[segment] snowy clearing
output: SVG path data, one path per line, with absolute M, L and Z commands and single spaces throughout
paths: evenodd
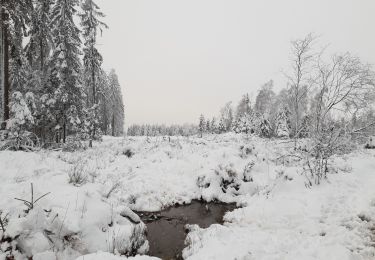
M 0 152 L 0 208 L 9 220 L 5 234 L 13 240 L 1 243 L 4 253 L 0 253 L 0 259 L 6 259 L 6 248 L 12 248 L 17 260 L 33 256 L 34 260 L 58 259 L 69 260 L 124 259 L 112 254 L 125 255 L 146 254 L 149 246 L 145 236 L 145 226 L 131 210 L 142 211 L 153 211 L 177 204 L 188 203 L 195 199 L 235 202 L 242 207 L 226 214 L 224 225 L 215 224 L 206 229 L 191 225 L 183 255 L 185 259 L 369 259 L 375 258 L 375 151 L 360 149 L 350 155 L 335 157 L 333 163 L 335 169 L 320 186 L 305 187 L 306 177 L 301 173 L 302 166 L 290 160 L 275 160 L 291 150 L 291 143 L 284 140 L 269 140 L 242 135 L 227 134 L 223 135 L 209 135 L 203 138 L 185 138 L 141 137 L 121 138 L 105 137 L 103 143 L 95 143 L 93 149 L 74 153 L 43 151 L 30 153 L 6 151 Z M 26 205 L 14 198 L 31 200 L 30 182 L 34 184 L 34 200 L 48 192 L 52 192 L 41 199 L 25 214 Z M 156 259 L 144 255 L 128 259 Z M 70 183 L 74 172 L 81 180 Z

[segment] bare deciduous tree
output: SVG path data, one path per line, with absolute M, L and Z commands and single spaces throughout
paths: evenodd
M 285 74 L 288 80 L 290 96 L 292 105 L 291 109 L 292 111 L 294 128 L 293 133 L 295 141 L 298 136 L 300 130 L 301 108 L 301 101 L 305 98 L 310 87 L 310 72 L 313 66 L 314 61 L 317 55 L 313 51 L 313 45 L 316 38 L 312 34 L 308 34 L 305 38 L 293 41 L 292 40 L 291 53 L 292 53 L 291 64 L 292 71 L 291 74 Z
M 309 184 L 312 184 L 311 178 L 314 178 L 314 183 L 319 184 L 324 177 L 325 178 L 329 169 L 329 160 L 332 155 L 339 153 L 345 153 L 352 147 L 350 142 L 352 130 L 350 130 L 345 120 L 334 120 L 338 118 L 342 118 L 353 109 L 357 112 L 367 106 L 373 101 L 374 91 L 374 73 L 370 65 L 362 63 L 360 59 L 349 54 L 333 55 L 328 62 L 323 61 L 322 56 L 318 57 L 314 79 L 312 83 L 315 95 L 312 101 L 311 108 L 313 119 L 311 133 L 311 144 L 306 155 L 306 162 L 307 168 L 310 173 Z
M 358 57 L 354 57 L 348 53 L 341 55 L 333 55 L 329 62 L 324 62 L 320 57 L 317 63 L 317 74 L 314 79 L 313 85 L 316 90 L 315 101 L 313 109 L 314 121 L 314 131 L 320 133 L 327 120 L 333 114 L 346 113 L 353 109 L 357 111 L 366 107 L 372 100 L 374 89 L 374 74 L 369 64 L 363 64 Z

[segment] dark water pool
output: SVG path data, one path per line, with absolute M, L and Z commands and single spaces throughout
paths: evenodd
M 150 249 L 147 255 L 155 256 L 166 260 L 170 260 L 174 259 L 178 260 L 182 258 L 181 254 L 184 247 L 185 247 L 184 242 L 186 237 L 185 224 L 197 224 L 202 228 L 206 228 L 215 223 L 222 224 L 225 213 L 236 208 L 236 204 L 229 204 L 212 202 L 208 203 L 200 201 L 192 201 L 191 204 L 172 207 L 159 212 L 136 212 L 147 226 L 147 238 L 150 245 Z

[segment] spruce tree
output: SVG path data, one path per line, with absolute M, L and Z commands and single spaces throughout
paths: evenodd
M 3 31 L 2 43 L 0 44 L 3 48 L 4 53 L 3 57 L 4 71 L 4 78 L 3 103 L 4 109 L 2 117 L 5 122 L 10 119 L 10 109 L 11 93 L 14 89 L 14 84 L 19 84 L 18 87 L 21 87 L 19 79 L 25 77 L 22 76 L 22 55 L 23 57 L 22 48 L 22 38 L 26 35 L 28 26 L 30 21 L 30 17 L 33 10 L 32 0 L 15 1 L 13 0 L 2 0 L 0 13 L 1 17 L 0 22 L 0 26 Z M 5 128 L 5 124 L 2 124 L 1 128 Z
M 81 123 L 80 117 L 82 116 L 83 104 L 83 93 L 81 85 L 81 81 L 79 76 L 81 72 L 80 53 L 81 55 L 80 46 L 81 48 L 80 32 L 74 21 L 74 17 L 77 12 L 76 7 L 79 0 L 57 0 L 52 10 L 52 29 L 55 45 L 53 56 L 54 74 L 57 84 L 54 94 L 54 98 L 56 101 L 56 106 L 59 126 L 62 130 L 63 141 L 65 144 L 67 132 L 77 130 L 78 125 Z
M 285 138 L 289 137 L 289 132 L 287 115 L 285 110 L 283 109 L 282 109 L 278 112 L 276 120 L 276 129 L 275 133 L 277 137 L 281 138 Z
M 99 79 L 98 79 L 103 59 L 96 47 L 96 41 L 98 29 L 102 30 L 103 27 L 107 28 L 107 25 L 100 21 L 100 18 L 104 17 L 104 14 L 100 10 L 98 5 L 92 0 L 83 0 L 81 7 L 83 12 L 80 15 L 81 19 L 82 33 L 84 40 L 84 46 L 83 50 L 84 56 L 83 58 L 84 72 L 83 76 L 87 98 L 87 108 L 85 112 L 85 124 L 88 131 L 88 135 L 90 139 L 90 148 L 92 145 L 92 140 L 99 136 L 96 130 L 99 125 L 99 121 L 98 91 L 97 87 Z

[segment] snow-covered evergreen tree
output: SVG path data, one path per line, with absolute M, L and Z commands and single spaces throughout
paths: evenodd
M 7 125 L 7 129 L 9 129 L 12 135 L 16 137 L 20 136 L 23 132 L 30 128 L 34 123 L 34 116 L 33 114 L 35 110 L 35 102 L 33 94 L 29 92 L 24 96 L 21 92 L 16 91 L 12 95 L 12 100 L 10 104 L 11 119 L 8 120 Z
M 106 94 L 106 98 L 109 105 L 110 123 L 110 128 L 112 136 L 118 136 L 123 135 L 124 131 L 123 124 L 125 115 L 124 114 L 124 107 L 120 84 L 115 70 L 111 70 L 108 76 L 108 91 Z
M 98 132 L 96 130 L 99 126 L 98 95 L 98 83 L 103 59 L 96 46 L 97 31 L 108 26 L 99 20 L 105 16 L 100 10 L 99 6 L 92 0 L 83 0 L 81 7 L 83 12 L 80 15 L 84 41 L 84 46 L 83 51 L 84 55 L 83 59 L 84 71 L 84 81 L 87 98 L 87 110 L 85 113 L 85 124 L 86 128 L 91 129 L 89 134 L 90 140 L 90 147 L 92 144 L 92 140 L 98 137 Z
M 301 138 L 305 138 L 309 136 L 311 124 L 309 115 L 305 115 L 302 119 L 302 120 L 300 128 L 298 137 Z
M 232 104 L 232 102 L 229 102 L 225 104 L 225 106 L 221 109 L 220 114 L 220 122 L 222 125 L 220 131 L 221 132 L 227 132 L 233 129 L 232 128 L 232 127 L 234 119 Z M 223 128 L 222 126 L 224 126 L 224 130 Z M 220 125 L 219 126 L 220 128 Z
M 49 58 L 50 58 L 49 54 L 54 44 L 53 40 L 53 36 L 51 26 L 51 9 L 53 4 L 53 0 L 40 0 L 35 2 L 34 11 L 31 18 L 31 23 L 29 35 L 29 41 L 27 44 L 25 49 L 27 58 L 30 64 L 36 71 L 40 71 L 45 73 L 46 66 Z
M 264 118 L 262 118 L 262 119 L 259 126 L 259 131 L 260 131 L 259 135 L 262 137 L 270 138 L 272 136 L 272 132 L 271 125 L 268 119 Z
M 107 25 L 99 20 L 105 16 L 100 10 L 99 6 L 92 0 L 83 0 L 81 7 L 84 13 L 80 14 L 81 19 L 82 33 L 84 40 L 83 57 L 84 73 L 84 77 L 86 88 L 86 92 L 88 96 L 89 105 L 97 104 L 97 98 L 98 94 L 97 83 L 100 72 L 103 59 L 96 47 L 96 42 L 97 34 L 98 30 L 102 31 L 102 28 L 107 28 Z
M 205 130 L 206 125 L 204 116 L 202 115 L 204 114 L 201 114 L 199 120 L 198 131 L 199 129 L 200 137 L 204 136 L 203 135 L 203 133 Z
M 216 119 L 214 116 L 211 121 L 211 133 L 217 133 L 218 131 L 217 127 L 218 129 L 218 127 L 216 123 Z
M 276 126 L 275 133 L 277 137 L 281 138 L 285 138 L 289 137 L 289 131 L 287 114 L 285 110 L 286 109 L 280 109 L 277 115 L 276 120 Z
M 80 62 L 81 47 L 80 32 L 77 26 L 74 22 L 74 16 L 77 12 L 76 8 L 79 0 L 57 0 L 52 10 L 52 29 L 56 48 L 54 50 L 53 56 L 54 76 L 57 82 L 56 88 L 54 92 L 54 99 L 57 101 L 55 107 L 58 111 L 59 118 L 58 122 L 63 131 L 63 143 L 66 139 L 67 131 L 72 131 L 76 130 L 81 122 L 79 118 L 82 116 L 83 108 L 83 93 L 80 78 L 81 68 L 82 66 Z
M 211 132 L 211 127 L 209 118 L 208 120 L 207 118 L 205 130 L 208 134 L 209 133 Z
M 255 132 L 253 131 L 254 128 L 252 120 L 252 113 L 250 114 L 245 113 L 235 121 L 234 125 L 233 130 L 235 133 L 246 133 L 246 134 Z
M 237 106 L 236 113 L 236 120 L 237 120 L 246 114 L 249 115 L 250 115 L 252 111 L 251 106 L 250 99 L 248 94 L 245 94 L 239 102 Z
M 1 12 L 0 27 L 2 30 L 2 41 L 0 45 L 4 54 L 2 63 L 3 65 L 3 80 L 2 78 L 3 86 L 2 101 L 4 110 L 1 111 L 2 115 L 1 118 L 5 121 L 9 119 L 10 115 L 10 109 L 11 93 L 16 90 L 20 90 L 22 89 L 27 77 L 23 72 L 24 60 L 22 40 L 25 35 L 26 35 L 30 20 L 30 17 L 33 10 L 32 0 L 25 0 L 23 1 L 1 1 L 0 6 Z M 3 123 L 1 127 L 6 126 Z
M 221 133 L 225 133 L 227 131 L 226 128 L 225 120 L 222 118 L 221 118 L 218 125 L 218 131 L 216 132 Z

